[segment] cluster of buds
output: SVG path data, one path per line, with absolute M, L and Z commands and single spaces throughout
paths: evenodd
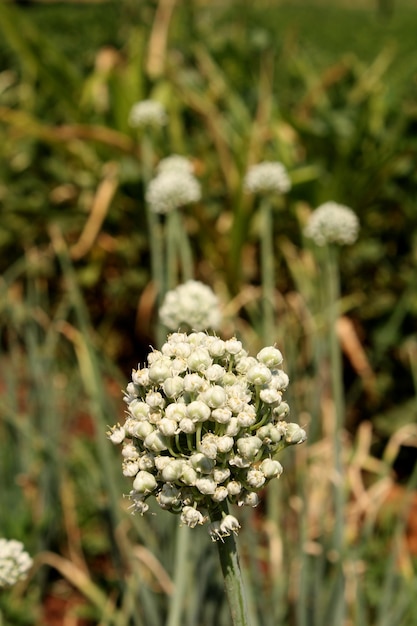
M 195 330 L 211 329 L 215 330 L 220 326 L 221 316 L 219 301 L 217 297 L 210 287 L 196 280 L 189 280 L 166 293 L 163 303 L 159 311 L 160 320 L 169 330 L 177 330 L 185 327 Z
M 0 538 L 0 588 L 13 586 L 20 580 L 24 579 L 27 575 L 33 563 L 32 559 L 24 549 L 23 543 L 14 539 L 10 540 Z
M 245 176 L 244 183 L 246 191 L 253 193 L 264 193 L 273 192 L 281 194 L 287 193 L 291 187 L 291 182 L 286 169 L 282 163 L 265 161 L 255 165 L 251 166 Z
M 354 244 L 358 237 L 359 227 L 359 219 L 352 209 L 348 207 L 332 201 L 330 201 L 321 205 L 312 212 L 305 229 L 305 235 L 311 239 L 319 246 L 323 246 L 327 244 L 348 245 Z
M 156 128 L 161 127 L 167 124 L 168 119 L 165 108 L 160 102 L 148 99 L 150 100 L 143 100 L 135 103 L 132 107 L 129 114 L 129 123 L 131 127 L 142 128 L 152 127 Z
M 201 198 L 201 187 L 196 177 L 185 168 L 171 163 L 170 165 L 160 168 L 159 173 L 150 182 L 146 194 L 146 199 L 152 212 L 159 214 L 166 214 L 176 210 L 188 204 L 198 202 Z
M 282 355 L 276 347 L 264 347 L 255 358 L 248 355 L 237 338 L 226 340 L 202 332 L 184 333 L 177 332 L 170 335 L 161 349 L 152 351 L 147 357 L 147 366 L 134 371 L 126 391 L 127 415 L 124 425 L 114 425 L 107 435 L 114 444 L 122 444 L 123 474 L 133 479 L 133 488 L 130 494 L 133 510 L 143 514 L 149 509 L 147 499 L 154 495 L 161 508 L 181 515 L 181 522 L 191 527 L 207 522 L 210 513 L 226 500 L 239 506 L 256 506 L 259 500 L 258 493 L 273 478 L 279 477 L 284 469 L 274 455 L 286 446 L 303 442 L 306 438 L 306 432 L 296 424 L 287 422 L 289 407 L 282 397 L 289 381 L 287 374 L 281 369 Z M 233 515 L 224 515 L 222 519 L 211 524 L 208 530 L 215 541 L 238 531 L 241 525 Z

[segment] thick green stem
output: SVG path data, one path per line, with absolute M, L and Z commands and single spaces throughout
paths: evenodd
M 339 557 L 338 576 L 338 584 L 342 590 L 344 584 L 341 560 L 343 548 L 344 526 L 344 508 L 345 502 L 343 477 L 342 442 L 341 438 L 344 424 L 344 399 L 342 358 L 340 344 L 337 333 L 337 323 L 339 314 L 340 286 L 338 255 L 339 249 L 329 244 L 326 251 L 326 280 L 330 361 L 332 395 L 334 404 L 335 417 L 333 434 L 335 479 L 334 490 L 335 516 L 333 539 L 333 548 Z M 341 604 L 338 609 L 340 619 L 342 619 L 344 608 Z
M 230 535 L 218 540 L 217 544 L 221 567 L 224 579 L 225 588 L 231 613 L 233 626 L 250 626 L 249 616 L 245 592 L 236 544 L 234 536 Z M 228 514 L 228 507 L 226 502 L 222 502 L 214 509 L 210 511 L 210 518 L 212 522 L 220 521 L 224 516 Z
M 185 525 L 179 525 L 177 530 L 176 539 L 176 550 L 174 572 L 173 576 L 174 582 L 174 591 L 171 598 L 166 626 L 180 626 L 184 623 L 182 616 L 185 598 L 188 592 L 190 582 L 189 577 L 189 564 L 190 528 Z
M 342 444 L 341 439 L 344 422 L 344 402 L 342 358 L 339 339 L 337 333 L 337 324 L 339 313 L 340 287 L 338 260 L 338 249 L 334 246 L 327 246 L 326 273 L 329 337 L 331 382 L 335 414 L 334 437 L 335 466 L 337 479 L 336 492 L 336 507 L 335 548 L 340 551 L 343 533 L 343 483 Z
M 261 215 L 260 236 L 261 258 L 262 301 L 262 308 L 263 318 L 262 329 L 264 344 L 268 345 L 273 342 L 275 324 L 274 320 L 275 310 L 275 284 L 274 261 L 273 236 L 273 227 L 272 210 L 270 202 L 268 198 L 263 198 L 260 209 Z
M 158 310 L 165 292 L 164 270 L 162 238 L 160 219 L 158 215 L 154 213 L 148 203 L 146 203 L 146 212 L 148 227 L 151 267 L 151 277 L 155 288 L 156 296 L 156 305 Z M 142 138 L 141 147 L 143 182 L 145 191 L 152 177 L 153 169 L 153 147 L 151 138 L 145 133 Z M 161 324 L 157 323 L 156 335 L 158 347 L 164 342 L 164 331 Z
M 181 282 L 185 282 L 193 278 L 194 273 L 193 268 L 193 261 L 190 243 L 184 227 L 183 218 L 179 210 L 175 210 L 167 215 L 166 224 L 166 245 L 167 249 L 166 262 L 167 289 L 173 289 L 178 283 L 181 276 Z

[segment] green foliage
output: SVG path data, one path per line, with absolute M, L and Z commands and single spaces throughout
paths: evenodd
M 62 614 L 84 615 L 85 623 L 121 626 L 163 624 L 173 613 L 174 544 L 178 519 L 171 515 L 131 516 L 122 494 L 130 488 L 120 472 L 120 460 L 105 438 L 106 426 L 124 418 L 120 392 L 128 375 L 155 342 L 156 296 L 150 269 L 151 253 L 145 207 L 146 174 L 139 133 L 126 122 L 133 102 L 152 97 L 166 105 L 170 124 L 152 139 L 153 168 L 161 158 L 175 152 L 191 157 L 203 188 L 203 202 L 183 213 L 183 226 L 190 241 L 197 277 L 212 285 L 225 303 L 224 333 L 238 333 L 256 354 L 264 328 L 259 264 L 261 223 L 258 201 L 243 193 L 242 180 L 248 166 L 262 160 L 281 160 L 288 168 L 294 186 L 282 204 L 273 207 L 273 223 L 276 329 L 270 340 L 283 350 L 291 380 L 290 403 L 298 422 L 307 422 L 310 444 L 285 457 L 285 475 L 265 496 L 262 510 L 247 513 L 239 539 L 254 626 L 336 624 L 342 600 L 350 623 L 360 626 L 411 626 L 417 620 L 415 559 L 406 540 L 407 492 L 401 492 L 401 504 L 388 515 L 386 506 L 397 476 L 415 490 L 415 439 L 417 374 L 416 339 L 417 317 L 416 107 L 415 10 L 398 7 L 387 22 L 371 11 L 271 3 L 178 3 L 170 23 L 166 61 L 159 73 L 150 74 L 148 60 L 156 3 L 128 1 L 93 5 L 35 5 L 24 8 L 0 2 L 0 193 L 0 337 L 1 341 L 0 462 L 0 535 L 20 539 L 35 558 L 34 577 L 0 597 L 4 623 L 46 625 L 48 601 L 67 598 Z M 341 256 L 341 310 L 354 334 L 343 340 L 346 413 L 343 446 L 346 545 L 339 561 L 332 542 L 334 467 L 328 387 L 329 377 L 321 267 L 302 232 L 310 210 L 329 198 L 351 206 L 361 219 L 361 239 Z M 187 588 L 181 623 L 187 626 L 230 624 L 215 553 L 203 529 L 195 529 L 183 583 Z

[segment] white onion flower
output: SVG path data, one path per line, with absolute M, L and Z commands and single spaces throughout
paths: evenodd
M 176 330 L 184 326 L 190 329 L 196 330 L 211 329 L 215 330 L 219 327 L 221 320 L 221 314 L 218 298 L 210 288 L 199 281 L 194 280 L 190 280 L 185 283 L 180 285 L 174 289 L 167 292 L 159 312 L 160 319 L 164 326 L 171 330 Z
M 162 172 L 150 181 L 149 185 L 146 192 L 146 199 L 152 212 L 159 214 L 166 214 L 176 210 L 188 204 L 198 202 L 201 198 L 201 189 L 200 184 L 196 178 L 190 173 L 183 171 L 168 170 Z
M 322 246 L 329 244 L 348 245 L 353 244 L 357 240 L 359 229 L 359 221 L 357 216 L 351 208 L 331 201 L 321 205 L 316 209 L 311 214 L 304 232 L 306 236 L 314 241 L 317 245 Z
M 157 101 L 148 99 L 135 103 L 132 107 L 129 114 L 129 125 L 134 128 L 157 127 L 161 127 L 167 124 L 168 118 L 164 106 Z
M 174 332 L 160 350 L 153 350 L 148 356 L 146 366 L 134 371 L 126 392 L 127 416 L 124 426 L 116 425 L 110 431 L 109 437 L 113 444 L 122 444 L 122 473 L 134 483 L 130 495 L 133 511 L 143 514 L 148 510 L 147 500 L 153 496 L 161 508 L 180 515 L 182 523 L 192 527 L 205 524 L 211 517 L 210 534 L 216 540 L 239 531 L 239 521 L 226 513 L 228 504 L 253 507 L 259 503 L 258 492 L 282 473 L 282 465 L 273 458 L 284 447 L 301 443 L 306 439 L 306 432 L 296 424 L 284 421 L 290 409 L 282 396 L 288 381 L 282 367 L 282 355 L 275 347 L 268 347 L 260 351 L 257 357 L 249 357 L 241 342 L 235 338 L 224 341 L 199 331 L 190 334 Z M 177 359 L 183 359 L 184 368 L 176 368 Z M 216 519 L 221 508 L 221 519 Z
M 174 154 L 167 157 L 163 159 L 158 163 L 157 170 L 158 174 L 169 171 L 180 172 L 184 172 L 188 174 L 194 174 L 194 168 L 192 162 L 184 156 Z
M 24 549 L 23 544 L 19 541 L 13 539 L 9 540 L 0 537 L 0 588 L 10 587 L 26 577 L 33 563 L 32 559 Z
M 282 163 L 266 161 L 250 167 L 244 179 L 244 186 L 247 191 L 253 193 L 261 193 L 274 192 L 283 194 L 289 191 L 291 187 L 291 183 L 286 168 Z

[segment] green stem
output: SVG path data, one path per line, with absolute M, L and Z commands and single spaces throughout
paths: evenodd
M 250 626 L 250 623 L 245 592 L 236 544 L 234 536 L 230 535 L 216 542 L 217 544 L 221 567 L 224 579 L 225 588 L 231 613 L 233 626 Z M 210 518 L 212 522 L 220 521 L 224 516 L 228 514 L 228 507 L 227 502 L 222 502 L 214 509 L 210 510 Z
M 178 283 L 177 243 L 177 229 L 181 227 L 178 217 L 178 211 L 174 210 L 166 216 L 165 231 L 166 261 L 166 268 L 165 273 L 167 290 L 173 289 Z
M 334 441 L 335 451 L 335 468 L 339 484 L 337 490 L 338 497 L 336 502 L 340 505 L 336 508 L 337 517 L 336 521 L 337 543 L 337 550 L 341 547 L 343 528 L 343 491 L 342 480 L 343 474 L 341 437 L 344 424 L 344 400 L 342 356 L 337 331 L 337 324 L 339 313 L 340 287 L 338 260 L 338 249 L 334 246 L 328 246 L 326 263 L 328 312 L 329 339 L 330 355 L 331 382 L 335 413 Z
M 146 213 L 148 228 L 150 252 L 151 277 L 155 288 L 157 310 L 159 310 L 165 291 L 164 271 L 162 237 L 160 220 L 159 216 L 152 211 L 148 203 L 146 203 Z M 141 141 L 141 149 L 143 180 L 145 191 L 152 177 L 153 171 L 154 152 L 151 138 L 145 132 Z M 164 334 L 164 330 L 159 322 L 157 321 L 156 336 L 158 347 L 160 347 L 165 339 Z
M 189 566 L 190 528 L 185 525 L 178 525 L 176 537 L 176 552 L 173 578 L 174 580 L 174 591 L 170 601 L 169 610 L 166 626 L 181 626 L 184 622 L 182 618 L 182 614 L 184 605 L 184 601 L 188 591 L 189 585 Z
M 194 267 L 192 249 L 190 243 L 190 241 L 183 223 L 179 225 L 177 235 L 178 241 L 177 241 L 181 263 L 182 281 L 185 282 L 192 279 L 194 275 Z
M 262 310 L 263 316 L 262 331 L 264 344 L 268 345 L 273 342 L 275 324 L 274 319 L 275 308 L 274 304 L 275 300 L 274 250 L 273 247 L 273 228 L 272 209 L 268 197 L 262 199 L 260 210 L 261 214 L 260 235 L 261 259 L 262 300 Z
M 184 227 L 183 218 L 179 210 L 175 210 L 167 215 L 166 224 L 166 245 L 167 249 L 166 262 L 167 289 L 173 289 L 178 283 L 181 276 L 181 282 L 185 282 L 193 278 L 194 273 L 192 251 L 188 237 Z M 180 269 L 180 278 L 178 274 Z
M 337 323 L 339 315 L 340 285 L 338 255 L 339 249 L 332 245 L 328 245 L 326 251 L 326 277 L 330 362 L 332 395 L 334 404 L 335 418 L 333 436 L 335 480 L 334 489 L 335 517 L 333 537 L 333 547 L 339 558 L 338 565 L 338 577 L 337 584 L 340 588 L 339 593 L 343 594 L 344 579 L 341 562 L 343 547 L 344 525 L 344 507 L 345 503 L 343 477 L 342 443 L 341 438 L 344 425 L 344 398 L 342 356 L 337 331 Z M 343 621 L 342 615 L 345 608 L 340 603 L 336 609 L 340 612 L 338 617 Z

